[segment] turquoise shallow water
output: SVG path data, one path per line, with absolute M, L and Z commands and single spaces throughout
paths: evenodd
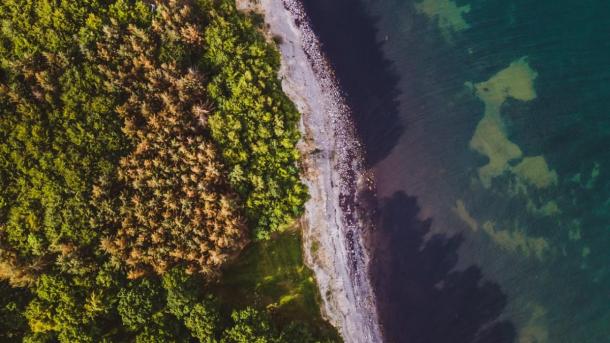
M 369 163 L 376 175 L 379 203 L 379 234 L 372 242 L 378 247 L 372 273 L 379 300 L 381 320 L 388 342 L 610 342 L 610 1 L 510 0 L 344 0 L 332 2 L 305 0 L 309 13 L 341 80 L 369 154 Z
M 610 342 L 610 105 L 610 1 L 469 1 L 425 0 L 421 2 L 407 1 L 377 1 L 367 3 L 367 9 L 377 17 L 378 38 L 384 42 L 383 50 L 400 76 L 400 118 L 406 128 L 390 155 L 377 166 L 380 195 L 387 197 L 399 190 L 417 198 L 421 211 L 417 216 L 432 219 L 431 231 L 464 237 L 455 269 L 480 266 L 484 279 L 496 282 L 508 299 L 500 317 L 509 320 L 515 327 L 514 342 Z

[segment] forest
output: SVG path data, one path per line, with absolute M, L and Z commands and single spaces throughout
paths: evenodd
M 320 317 L 316 284 L 302 261 L 297 219 L 302 214 L 308 191 L 299 179 L 298 127 L 299 113 L 280 88 L 278 50 L 263 34 L 260 18 L 237 11 L 232 0 L 3 0 L 0 4 L 0 342 L 338 342 L 337 332 Z

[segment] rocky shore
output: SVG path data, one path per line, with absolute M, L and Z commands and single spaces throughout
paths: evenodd
M 366 234 L 365 213 L 357 206 L 359 190 L 367 186 L 362 149 L 357 140 L 350 114 L 329 64 L 321 52 L 317 38 L 311 28 L 300 2 L 296 0 L 238 0 L 238 6 L 244 10 L 254 10 L 264 15 L 268 33 L 278 41 L 281 57 L 280 75 L 284 91 L 296 105 L 302 115 L 301 126 L 303 137 L 300 147 L 303 157 L 303 181 L 308 185 L 310 197 L 303 220 L 304 252 L 307 265 L 314 271 L 323 301 L 322 313 L 339 331 L 346 342 L 382 342 L 374 296 L 368 275 L 368 254 L 364 246 L 364 239 Z

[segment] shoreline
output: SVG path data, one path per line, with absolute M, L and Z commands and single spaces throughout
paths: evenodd
M 297 0 L 261 0 L 254 4 L 246 0 L 237 0 L 238 8 L 244 10 L 253 10 L 263 14 L 269 34 L 282 38 L 278 46 L 281 56 L 281 67 L 279 73 L 284 91 L 296 106 L 301 114 L 300 128 L 303 137 L 299 145 L 303 160 L 303 181 L 308 186 L 310 198 L 306 204 L 303 219 L 303 248 L 306 263 L 314 272 L 322 300 L 322 315 L 337 329 L 346 342 L 382 342 L 375 298 L 368 272 L 369 254 L 366 249 L 367 221 L 358 204 L 359 191 L 368 187 L 369 179 L 366 175 L 362 148 L 359 144 L 349 110 L 342 95 L 330 66 L 320 49 L 318 40 L 311 28 L 302 6 Z

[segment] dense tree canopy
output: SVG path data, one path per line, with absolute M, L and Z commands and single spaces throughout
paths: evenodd
M 79 44 L 87 45 L 90 37 L 95 36 L 95 14 L 101 9 L 88 2 L 80 4 L 65 1 L 53 7 L 50 2 L 11 1 L 0 3 L 0 79 L 0 108 L 2 112 L 0 131 L 0 275 L 15 285 L 32 284 L 37 274 L 55 261 L 59 269 L 70 271 L 78 269 L 85 263 L 82 248 L 96 241 L 99 232 L 88 222 L 94 215 L 89 199 L 94 180 L 111 173 L 118 156 L 126 145 L 120 130 L 121 123 L 113 112 L 113 97 L 101 91 L 103 80 L 93 65 L 84 59 Z
M 305 325 L 276 322 L 267 310 L 253 306 L 231 307 L 213 296 L 210 285 L 222 277 L 223 267 L 235 259 L 252 238 L 266 238 L 299 215 L 307 195 L 300 181 L 296 146 L 298 113 L 282 91 L 277 76 L 278 52 L 266 41 L 250 16 L 237 12 L 231 0 L 5 0 L 0 3 L 0 340 L 34 342 L 313 342 L 314 338 Z
M 135 145 L 135 149 L 120 161 L 118 171 L 120 194 L 107 194 L 112 198 L 120 198 L 119 213 L 107 212 L 108 221 L 115 220 L 119 229 L 117 233 L 103 239 L 102 243 L 105 250 L 119 257 L 129 265 L 132 278 L 143 274 L 147 265 L 160 275 L 177 262 L 186 262 L 189 271 L 213 274 L 229 258 L 236 255 L 246 243 L 247 233 L 237 195 L 230 189 L 220 157 L 207 129 L 207 120 L 212 107 L 206 93 L 204 75 L 192 62 L 204 48 L 195 10 L 186 2 L 171 2 L 167 5 L 159 4 L 149 30 L 145 30 L 132 25 L 123 28 L 106 27 L 103 41 L 97 45 L 101 61 L 100 66 L 109 81 L 109 91 L 117 90 L 122 100 L 116 110 L 124 121 L 123 131 Z M 168 45 L 179 52 L 176 57 L 165 50 Z M 102 193 L 112 187 L 102 185 L 98 189 Z M 93 194 L 103 199 L 103 194 Z
M 300 136 L 297 127 L 299 116 L 297 110 L 282 91 L 280 82 L 276 76 L 279 65 L 279 55 L 258 32 L 252 18 L 243 16 L 228 2 L 223 2 L 210 11 L 210 22 L 205 31 L 204 38 L 206 46 L 205 60 L 213 71 L 208 90 L 218 109 L 210 116 L 210 128 L 230 167 L 229 179 L 244 198 L 247 214 L 259 238 L 264 238 L 301 213 L 307 194 L 306 188 L 299 180 L 299 170 L 297 166 L 299 155 L 296 144 Z

